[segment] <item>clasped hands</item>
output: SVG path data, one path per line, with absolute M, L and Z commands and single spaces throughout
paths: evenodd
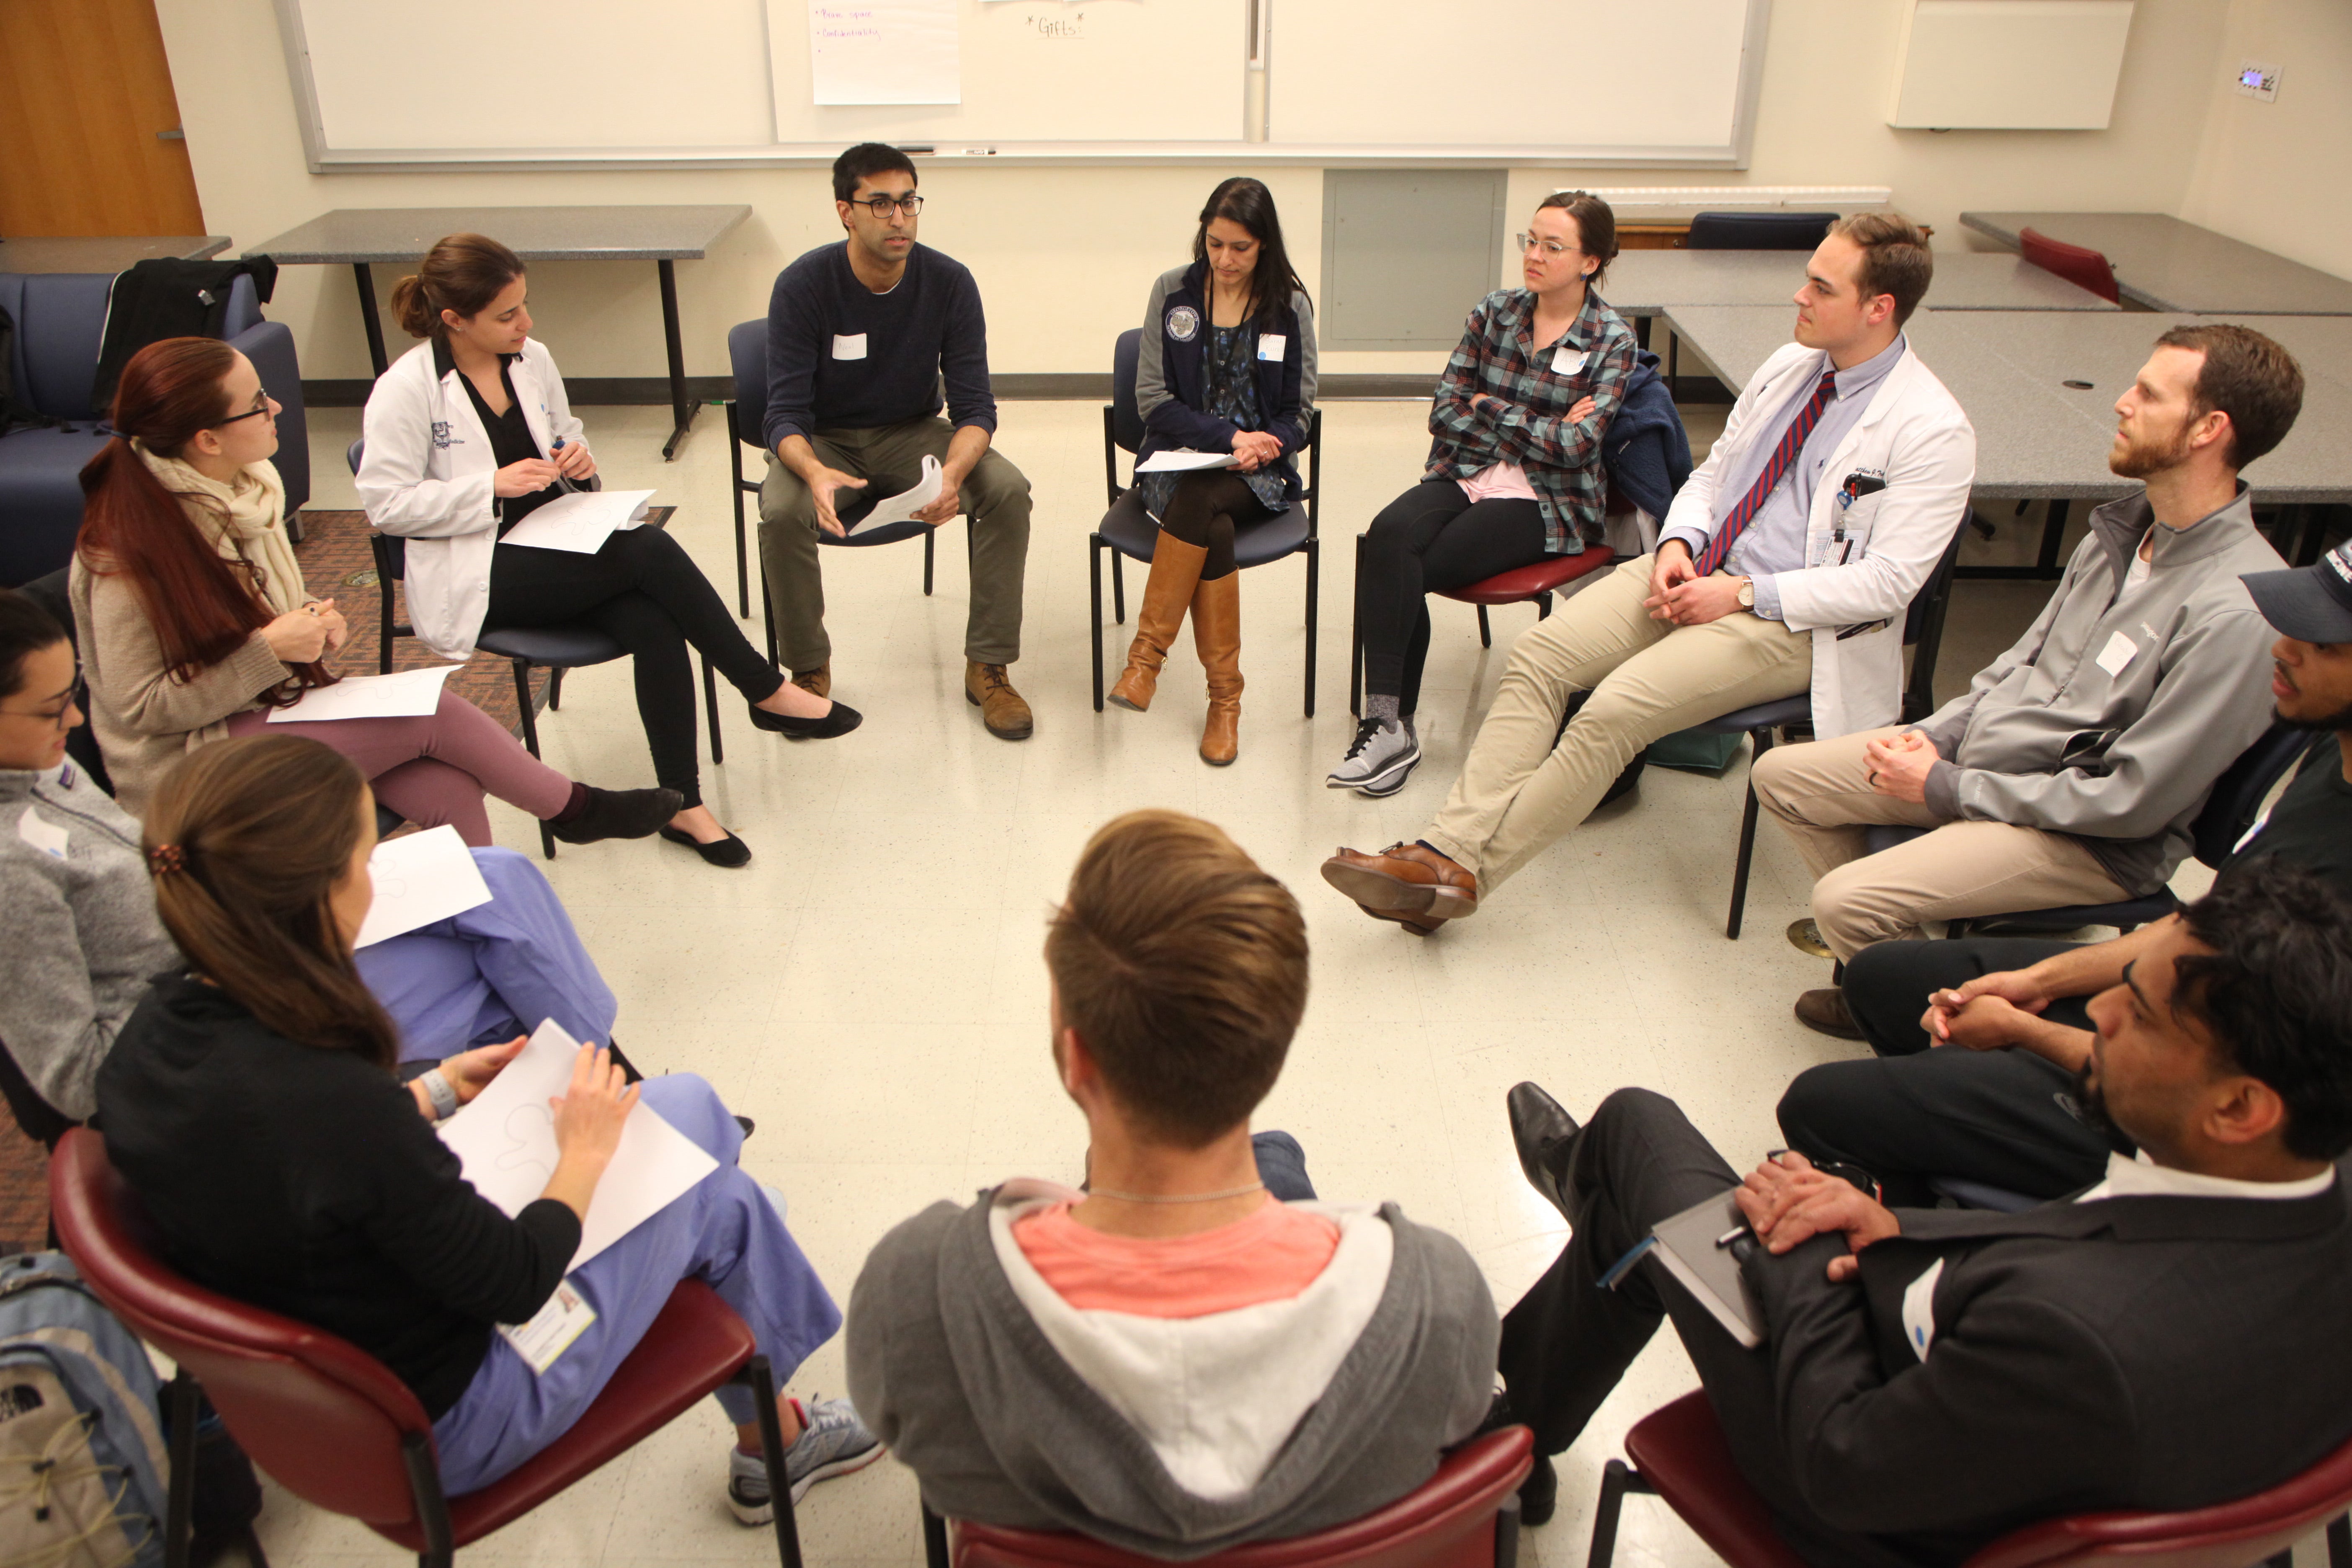
M 559 477 L 577 482 L 593 477 L 597 470 L 596 462 L 585 444 L 576 438 L 566 441 L 551 458 L 528 458 L 506 466 L 495 471 L 493 495 L 501 498 L 514 498 L 534 493 L 554 483 Z
M 1846 1181 L 1818 1170 L 1801 1153 L 1787 1150 L 1762 1162 L 1734 1192 L 1735 1201 L 1759 1241 L 1772 1255 L 1784 1253 L 1820 1235 L 1843 1234 L 1850 1251 L 1829 1261 L 1827 1277 L 1837 1283 L 1853 1279 L 1859 1268 L 1857 1254 L 1877 1241 L 1900 1234 L 1900 1226 L 1893 1213 Z
M 1230 447 L 1236 458 L 1235 468 L 1244 472 L 1255 471 L 1280 458 L 1283 447 L 1280 440 L 1269 433 L 1236 430 Z
M 274 618 L 259 630 L 273 656 L 285 665 L 299 665 L 317 662 L 330 650 L 340 648 L 349 638 L 347 621 L 335 607 L 333 599 L 315 600 Z
M 1957 987 L 1932 992 L 1919 1025 L 1936 1046 L 1955 1045 L 1976 1050 L 1996 1050 L 2024 1043 L 2029 1033 L 2025 1021 L 2042 1015 L 2051 1000 L 2024 971 L 2007 971 L 1980 975 Z
M 1702 626 L 1740 610 L 1739 591 L 1746 579 L 1717 574 L 1700 576 L 1684 541 L 1673 540 L 1661 542 L 1654 556 L 1650 594 L 1643 602 L 1653 619 L 1680 626 Z
M 1877 794 L 1912 804 L 1925 804 L 1927 780 L 1940 755 L 1923 731 L 1909 730 L 1889 738 L 1865 742 L 1864 759 L 1867 784 Z

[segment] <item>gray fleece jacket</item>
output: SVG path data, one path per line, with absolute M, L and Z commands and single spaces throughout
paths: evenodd
M 140 849 L 140 826 L 69 762 L 60 769 L 39 773 L 0 771 L 0 910 L 5 910 L 6 940 L 0 942 L 0 1040 L 41 1097 L 64 1116 L 85 1121 L 95 1110 L 94 1079 L 119 1031 L 155 975 L 182 967 L 183 960 L 161 924 Z
M 2144 494 L 2100 506 L 2049 604 L 2020 640 L 1975 678 L 1969 690 L 1918 725 L 1940 755 L 1926 783 L 1926 803 L 1948 820 L 1992 820 L 2077 837 L 2120 886 L 2137 897 L 2163 886 L 2193 847 L 2188 829 L 2218 776 L 2272 722 L 2267 648 L 2275 637 L 2239 578 L 2285 565 L 2253 525 L 2248 488 L 2242 481 L 2235 500 L 2182 531 L 2157 526 Z M 2149 575 L 2128 592 L 2120 591 L 2136 551 L 2154 527 Z
M 1491 1406 L 1499 1324 L 1481 1272 L 1454 1238 L 1412 1224 L 1391 1204 L 1377 1212 L 1393 1234 L 1386 1285 L 1352 1345 L 1253 1484 L 1213 1500 L 1179 1486 L 1150 1441 L 1058 1352 L 1016 1292 L 991 1236 L 992 1192 L 966 1209 L 939 1203 L 890 1231 L 870 1254 L 851 1297 L 845 1327 L 849 1390 L 862 1418 L 916 1474 L 926 1503 L 940 1516 L 1004 1526 L 1079 1531 L 1122 1549 L 1182 1561 L 1255 1541 L 1294 1536 L 1348 1521 L 1407 1493 L 1433 1474 L 1443 1450 L 1474 1433 Z M 1163 1397 L 1181 1404 L 1188 1389 L 1170 1386 Z

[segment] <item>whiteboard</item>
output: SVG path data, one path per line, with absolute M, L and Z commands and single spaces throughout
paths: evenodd
M 806 0 L 275 0 L 311 170 L 721 167 L 824 163 L 857 140 L 887 141 L 919 153 L 1021 162 L 1228 160 L 1308 164 L 1432 162 L 1746 164 L 1770 0 L 957 0 L 962 100 L 957 104 L 820 107 L 814 102 Z

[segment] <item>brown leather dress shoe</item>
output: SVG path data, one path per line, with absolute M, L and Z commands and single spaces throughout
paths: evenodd
M 1814 1031 L 1841 1039 L 1862 1040 L 1864 1035 L 1853 1019 L 1839 987 L 1807 990 L 1795 1003 L 1794 1013 L 1799 1021 Z
M 1476 911 L 1478 885 L 1475 875 L 1449 858 L 1417 844 L 1398 843 L 1373 856 L 1341 847 L 1321 866 L 1324 879 L 1377 918 L 1396 920 L 1423 935 L 1433 921 L 1464 918 Z
M 830 664 L 829 659 L 814 669 L 793 672 L 791 678 L 792 683 L 817 697 L 830 699 Z
M 1028 739 L 1034 731 L 1034 717 L 1029 705 L 1009 683 L 1005 665 L 968 662 L 965 681 L 967 701 L 982 709 L 984 726 L 995 737 L 1010 741 Z

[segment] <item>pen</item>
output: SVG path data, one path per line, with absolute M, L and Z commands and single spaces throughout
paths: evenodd
M 1751 1234 L 1748 1226 L 1743 1224 L 1734 1227 L 1715 1240 L 1714 1246 L 1717 1248 L 1722 1248 L 1729 1246 L 1743 1236 Z
M 556 477 L 555 483 L 563 493 L 577 493 L 577 487 L 559 472 Z M 558 437 L 553 440 L 551 450 L 551 455 L 561 454 L 566 444 L 563 438 Z

